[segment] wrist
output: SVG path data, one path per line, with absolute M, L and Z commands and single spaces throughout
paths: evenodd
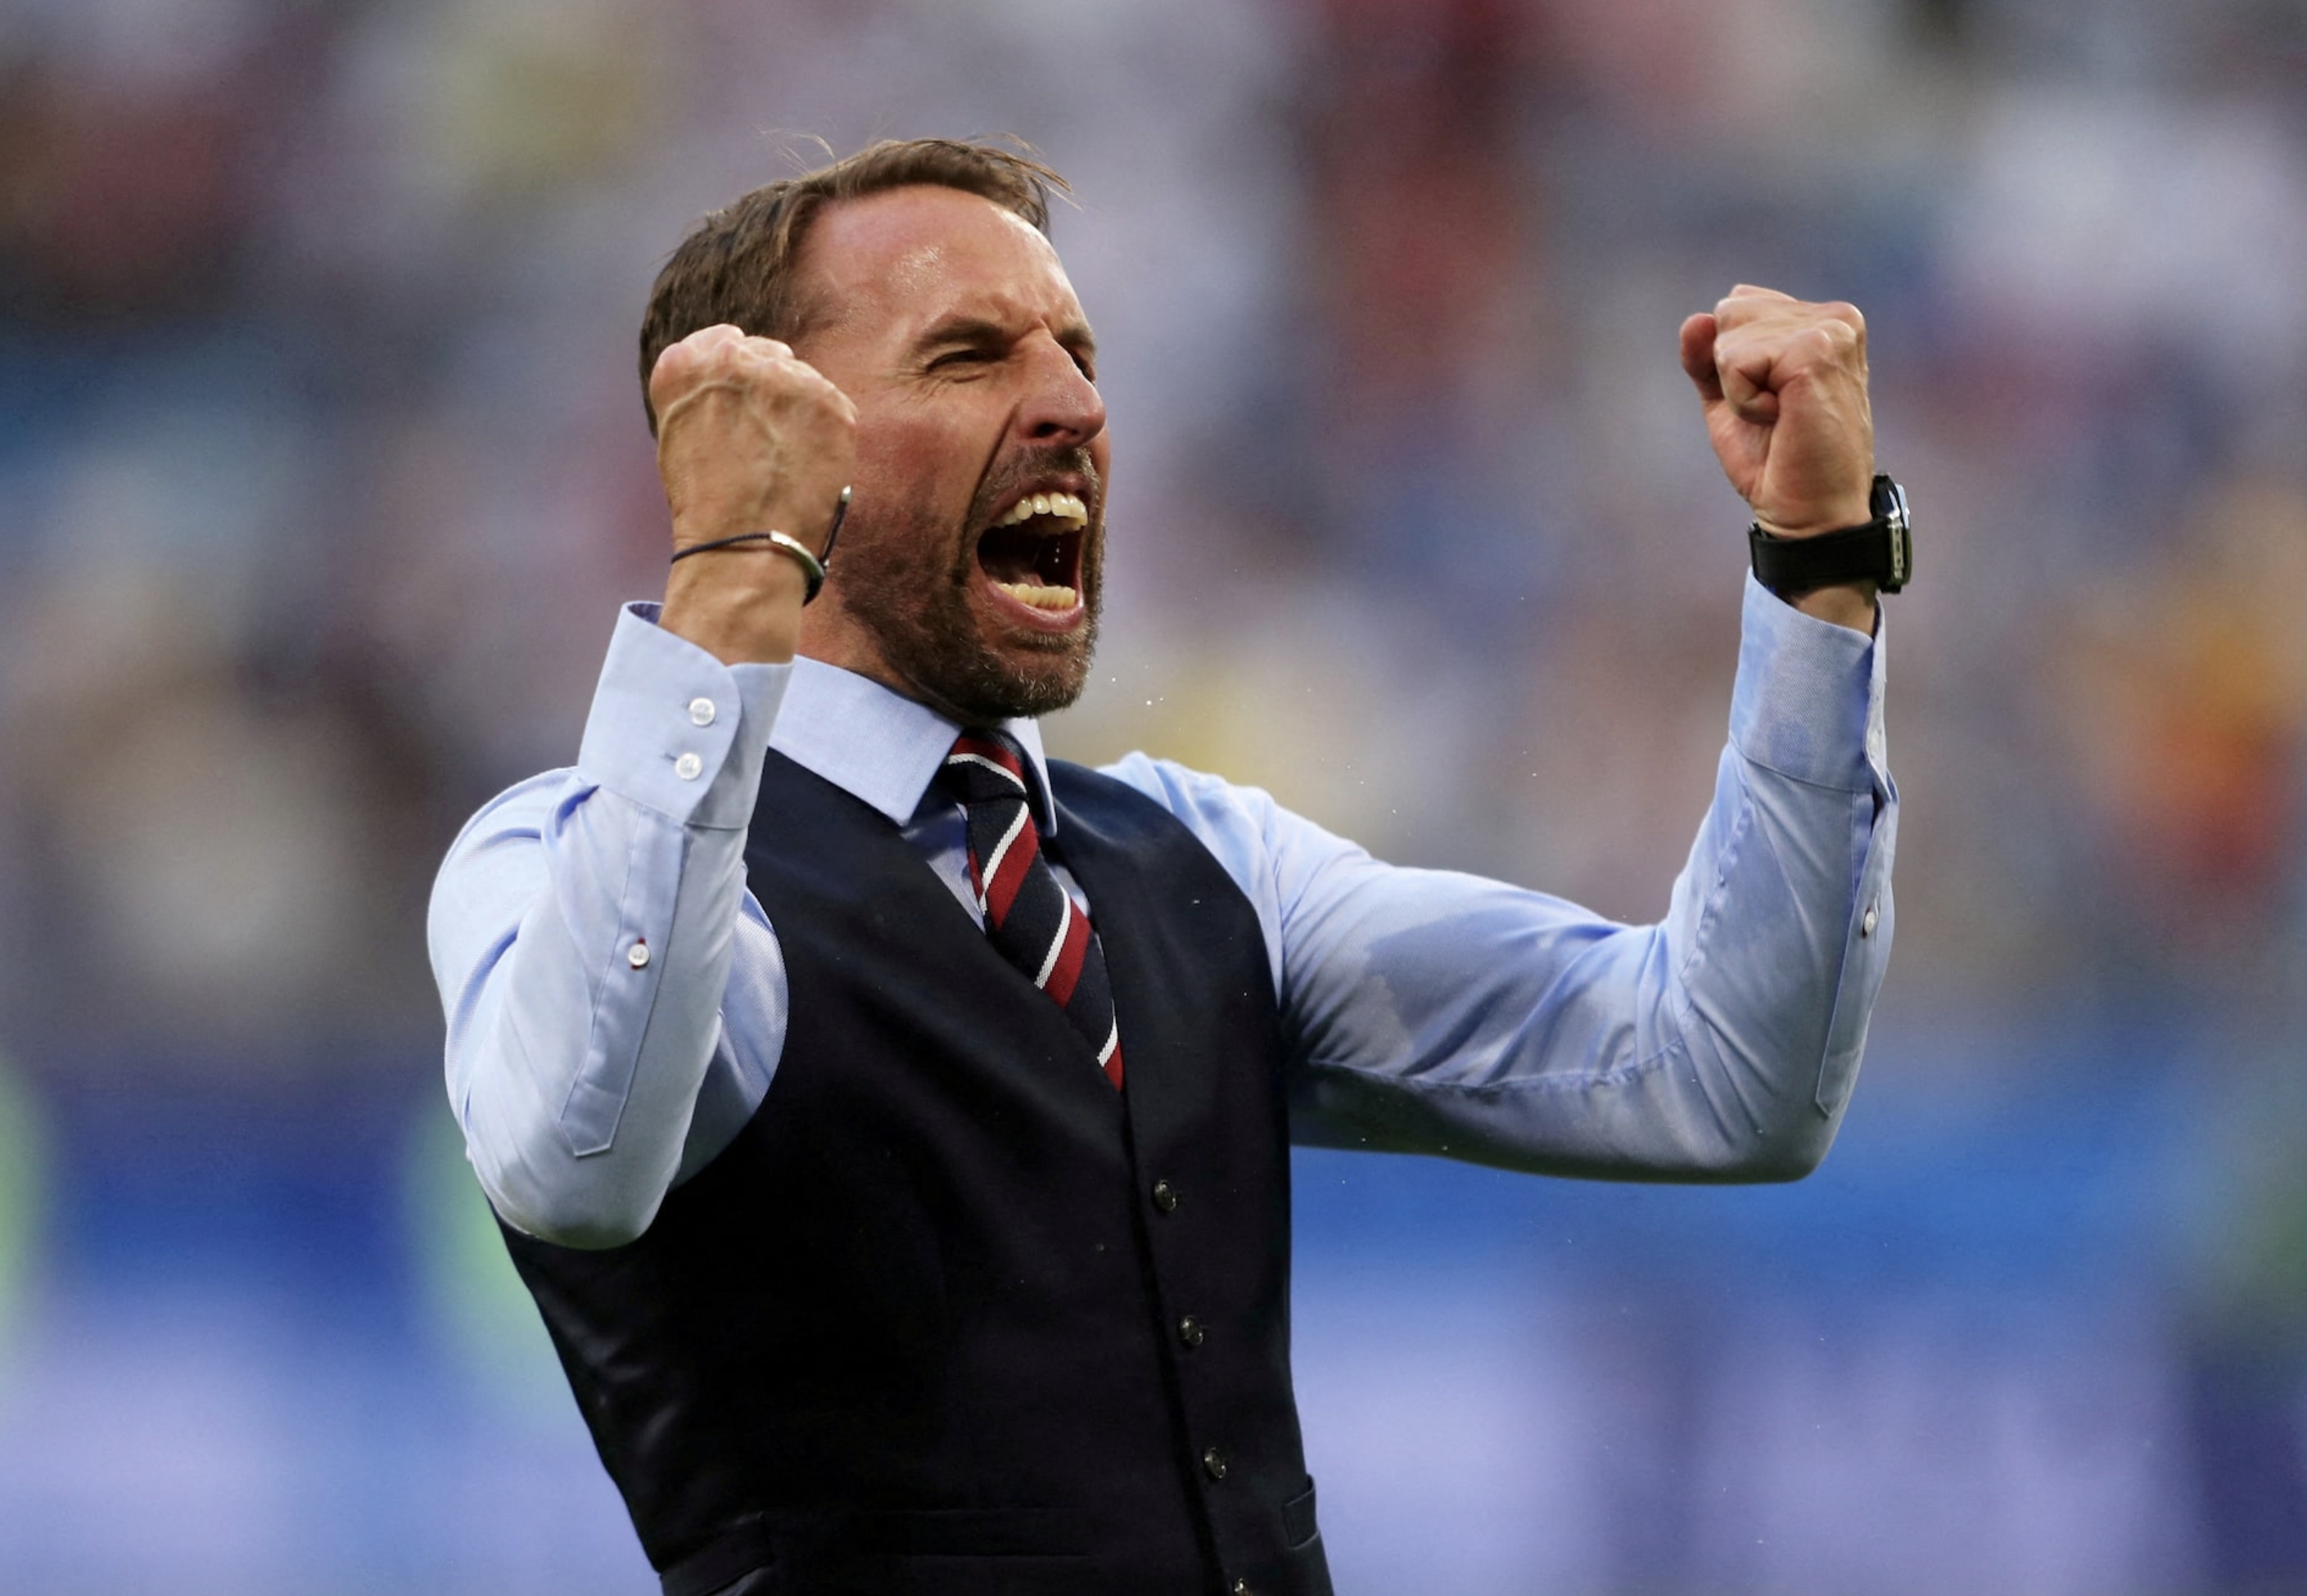
M 800 610 L 819 596 L 852 499 L 852 489 L 845 485 L 838 494 L 830 521 L 817 549 L 776 530 L 715 531 L 712 535 L 685 536 L 678 517 L 660 626 L 709 651 L 725 663 L 787 663 L 795 653 L 800 629 Z
M 795 653 L 808 579 L 797 563 L 777 554 L 743 545 L 672 566 L 669 571 L 658 626 L 707 650 L 725 664 L 788 662 Z
M 1822 512 L 1797 521 L 1782 521 L 1757 511 L 1753 524 L 1770 536 L 1789 541 L 1798 541 L 1864 525 L 1871 519 L 1873 513 L 1866 495 L 1840 499 L 1826 507 Z
M 1865 520 L 1795 536 L 1757 520 L 1749 530 L 1750 556 L 1754 575 L 1762 585 L 1790 603 L 1818 591 L 1834 587 L 1847 590 L 1842 599 L 1823 601 L 1826 608 L 1850 614 L 1852 605 L 1863 605 L 1870 619 L 1875 594 L 1897 593 L 1908 583 L 1912 568 L 1912 545 L 1907 498 L 1894 479 L 1882 474 L 1874 477 Z

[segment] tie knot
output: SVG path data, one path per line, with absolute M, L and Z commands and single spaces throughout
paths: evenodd
M 1004 731 L 986 730 L 964 731 L 945 758 L 942 774 L 948 788 L 965 805 L 996 800 L 1024 801 L 1030 798 L 1031 790 L 1024 753 L 1015 739 Z

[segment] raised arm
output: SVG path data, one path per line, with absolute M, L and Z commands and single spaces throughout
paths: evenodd
M 1618 925 L 1547 893 L 1466 875 L 1394 867 L 1277 805 L 1265 794 L 1135 755 L 1111 771 L 1162 802 L 1204 840 L 1251 900 L 1265 927 L 1291 1050 L 1292 1136 L 1309 1144 L 1434 1153 L 1548 1173 L 1625 1178 L 1741 1181 L 1790 1179 L 1812 1170 L 1831 1144 L 1854 1078 L 1891 940 L 1896 797 L 1881 756 L 1882 643 L 1797 613 L 1750 582 L 1731 729 L 1711 805 L 1660 923 Z
M 1644 1178 L 1769 1181 L 1804 1174 L 1825 1154 L 1845 1104 L 1890 947 L 1896 796 L 1883 760 L 1882 641 L 1873 585 L 1849 582 L 1807 591 L 1790 607 L 1749 580 L 1730 728 L 1711 804 L 1659 924 L 1615 925 L 1559 899 L 1502 883 L 1387 866 L 1256 793 L 1135 756 L 1115 772 L 1163 799 L 1205 838 L 1259 909 L 1294 1049 L 1293 1132 L 1308 1141 L 1438 1153 L 1558 1173 Z M 1680 329 L 1680 354 L 1724 471 L 1768 533 L 1799 539 L 1867 523 L 1873 465 L 1863 319 L 1848 304 L 1808 304 L 1745 285 Z
M 659 357 L 650 386 L 675 554 L 660 613 L 631 609 L 618 624 L 576 766 L 520 784 L 484 808 L 453 846 L 436 884 L 429 921 L 432 955 L 449 1022 L 446 1076 L 475 1169 L 500 1216 L 529 1233 L 581 1247 L 613 1245 L 640 1233 L 673 1183 L 712 1151 L 692 1138 L 701 1094 L 757 1098 L 781 1043 L 784 995 L 775 941 L 744 890 L 743 844 L 806 592 L 805 563 L 750 535 L 776 529 L 818 549 L 850 474 L 853 412 L 847 399 L 782 345 L 718 326 L 690 335 Z M 733 968 L 749 1023 L 724 1019 Z

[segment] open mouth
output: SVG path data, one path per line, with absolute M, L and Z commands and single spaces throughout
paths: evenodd
M 1075 493 L 1061 491 L 1029 494 L 1020 499 L 980 536 L 977 548 L 978 563 L 996 588 L 1025 607 L 1055 617 L 1079 607 L 1084 534 L 1090 516 L 1085 501 Z

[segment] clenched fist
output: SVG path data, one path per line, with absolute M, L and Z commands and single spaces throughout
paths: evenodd
M 1700 394 L 1710 439 L 1727 475 L 1766 532 L 1796 539 L 1865 524 L 1871 517 L 1869 492 L 1874 468 L 1864 319 L 1852 304 L 1804 303 L 1772 290 L 1740 284 L 1711 312 L 1688 317 L 1680 329 L 1680 362 Z M 1869 585 L 1824 587 L 1798 596 L 1793 602 L 1814 616 L 1865 631 L 1874 627 L 1874 599 Z
M 743 533 L 776 530 L 819 550 L 842 491 L 853 479 L 856 411 L 849 398 L 780 341 L 750 336 L 725 323 L 699 330 L 665 349 L 652 371 L 648 393 L 657 417 L 657 463 L 672 516 L 674 551 Z M 672 567 L 660 623 L 730 661 L 790 659 L 798 630 L 802 575 L 795 561 L 763 544 L 703 552 Z
M 1700 393 L 1711 440 L 1727 474 L 1766 530 L 1797 538 L 1866 523 L 1874 464 L 1864 318 L 1848 303 L 1810 304 L 1769 289 L 1740 285 L 1710 313 L 1693 315 L 1680 332 L 1681 363 Z

